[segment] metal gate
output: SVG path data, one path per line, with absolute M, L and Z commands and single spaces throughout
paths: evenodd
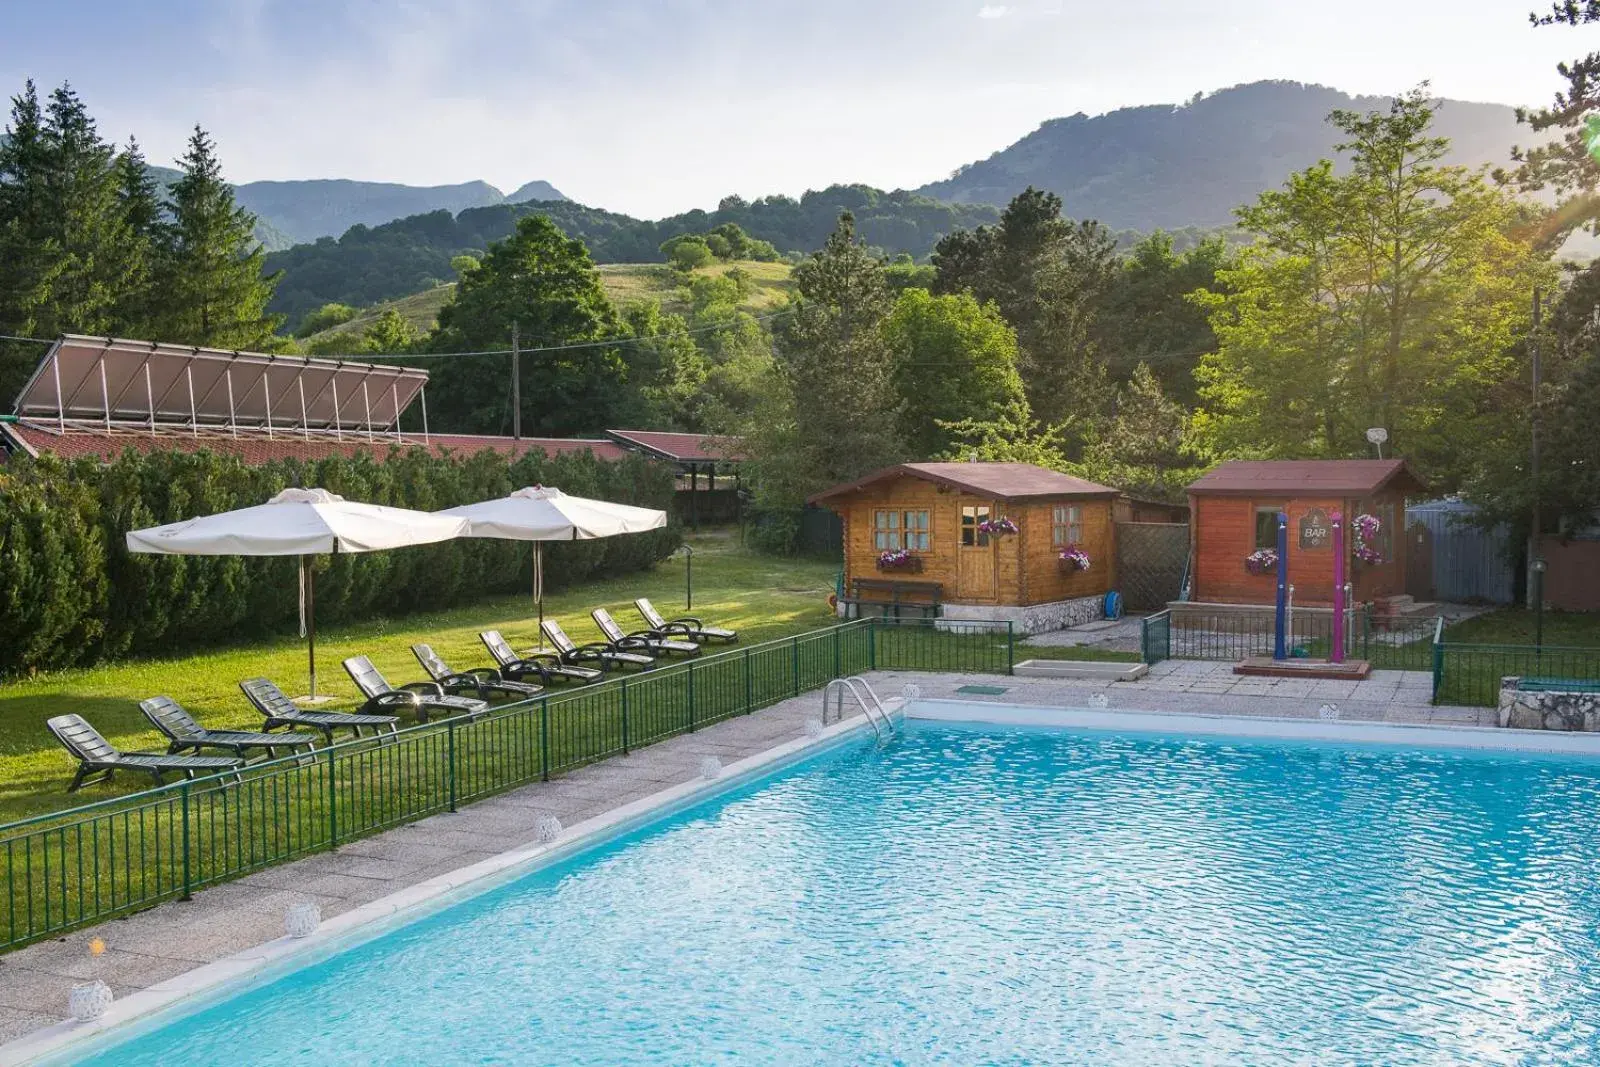
M 1116 523 L 1117 582 L 1126 609 L 1134 611 L 1155 611 L 1164 608 L 1168 602 L 1179 599 L 1189 550 L 1189 528 L 1187 524 L 1133 523 Z

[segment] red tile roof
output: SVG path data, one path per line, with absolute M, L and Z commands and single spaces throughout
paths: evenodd
M 1385 488 L 1412 493 L 1426 491 L 1426 487 L 1402 459 L 1375 460 L 1323 460 L 1231 461 L 1223 463 L 1190 485 L 1188 491 L 1194 494 L 1270 494 L 1301 495 L 1315 493 L 1346 493 L 1369 494 Z
M 809 502 L 817 503 L 843 496 L 898 477 L 914 477 L 964 491 L 1004 500 L 1070 496 L 1118 496 L 1118 490 L 1045 468 L 1023 463 L 924 462 L 901 464 L 878 471 L 854 482 L 836 486 L 812 497 Z
M 736 437 L 692 433 L 626 430 L 606 430 L 607 434 L 625 447 L 632 447 L 662 458 L 679 461 L 734 462 L 745 459 L 742 440 Z
M 38 423 L 0 423 L 0 436 L 9 437 L 26 452 L 56 454 L 65 458 L 94 457 L 110 460 L 130 448 L 143 452 L 162 450 L 198 451 L 202 449 L 240 456 L 246 463 L 263 463 L 285 459 L 315 460 L 337 455 L 352 456 L 364 450 L 382 459 L 393 449 L 421 447 L 436 454 L 470 455 L 489 449 L 513 457 L 537 450 L 552 456 L 590 451 L 600 460 L 621 459 L 628 453 L 613 441 L 602 439 L 513 438 L 494 436 L 433 434 L 425 442 L 420 434 L 407 434 L 399 441 L 392 435 L 375 435 L 370 442 L 364 436 L 347 432 L 341 441 L 321 433 L 308 439 L 292 432 L 280 432 L 270 439 L 258 431 L 234 436 L 214 429 L 204 430 L 197 436 L 180 427 L 159 426 L 155 435 L 144 429 L 121 427 L 109 432 L 70 427 L 65 433 Z

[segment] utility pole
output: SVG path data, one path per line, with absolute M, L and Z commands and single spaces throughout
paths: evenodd
M 513 439 L 521 440 L 520 361 L 520 351 L 518 322 L 514 319 L 512 325 L 511 391 L 512 405 Z
M 1530 469 L 1533 496 L 1528 553 L 1528 577 L 1530 605 L 1535 614 L 1535 649 L 1542 645 L 1544 562 L 1541 550 L 1540 436 L 1541 428 L 1541 397 L 1542 373 L 1540 344 L 1541 316 L 1541 292 L 1536 286 L 1533 291 L 1532 316 L 1532 331 L 1530 336 L 1531 384 Z

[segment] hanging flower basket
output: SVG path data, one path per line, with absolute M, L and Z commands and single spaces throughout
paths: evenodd
M 923 565 L 922 558 L 911 551 L 902 549 L 882 552 L 877 559 L 877 568 L 881 571 L 904 572 L 918 573 L 922 571 Z
M 1061 550 L 1058 556 L 1058 562 L 1060 570 L 1066 573 L 1090 570 L 1092 559 L 1084 548 L 1076 544 L 1070 544 Z
M 1354 540 L 1353 555 L 1358 562 L 1371 566 L 1382 564 L 1385 560 L 1377 547 L 1377 540 L 1382 528 L 1381 522 L 1376 516 L 1365 513 L 1356 517 L 1353 522 Z
M 1010 535 L 1018 533 L 1018 527 L 1015 522 L 1007 517 L 984 520 L 978 523 L 976 528 L 978 532 L 992 536 Z
M 1244 561 L 1245 569 L 1252 575 L 1263 575 L 1276 573 L 1279 560 L 1277 552 L 1273 549 L 1260 549 L 1246 556 Z

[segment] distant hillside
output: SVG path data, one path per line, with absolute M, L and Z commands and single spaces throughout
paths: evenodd
M 1013 145 L 917 191 L 949 202 L 1003 205 L 1030 184 L 1060 194 L 1070 217 L 1098 219 L 1113 229 L 1148 230 L 1188 226 L 1213 227 L 1231 224 L 1233 209 L 1254 199 L 1261 191 L 1280 185 L 1290 173 L 1335 155 L 1336 132 L 1325 120 L 1336 107 L 1361 111 L 1387 108 L 1389 98 L 1352 96 L 1327 87 L 1272 80 L 1236 86 L 1182 104 L 1126 108 L 1093 117 L 1081 114 L 1050 120 Z M 1530 139 L 1527 127 L 1518 128 L 1512 107 L 1446 100 L 1438 110 L 1434 132 L 1452 140 L 1451 162 L 1473 165 L 1508 163 L 1510 146 Z
M 986 205 L 951 205 L 903 191 L 888 193 L 865 186 L 836 186 L 795 198 L 776 196 L 748 202 L 736 197 L 725 198 L 715 211 L 695 211 L 652 222 L 565 201 L 540 201 L 467 209 L 452 217 L 448 211 L 437 211 L 373 227 L 355 226 L 337 240 L 327 238 L 268 255 L 267 269 L 284 271 L 270 310 L 286 315 L 288 323 L 298 322 L 307 312 L 332 301 L 362 307 L 442 285 L 452 277 L 450 258 L 461 253 L 481 254 L 491 242 L 509 236 L 520 216 L 534 212 L 547 215 L 568 234 L 583 240 L 597 263 L 661 263 L 660 244 L 668 238 L 686 232 L 702 233 L 725 222 L 735 222 L 752 236 L 770 241 L 782 251 L 807 252 L 821 246 L 843 209 L 855 212 L 858 231 L 867 242 L 890 252 L 926 256 L 943 234 L 997 220 L 998 210 Z
M 680 275 L 662 264 L 609 264 L 598 267 L 602 282 L 610 298 L 620 306 L 643 299 L 655 300 L 668 312 L 686 312 L 690 306 Z M 395 308 L 420 334 L 430 331 L 436 323 L 440 309 L 452 298 L 456 284 L 449 283 L 367 308 L 351 320 L 303 338 L 305 344 L 327 351 L 335 339 L 349 338 L 353 343 L 387 308 Z M 761 315 L 784 305 L 792 288 L 789 264 L 743 261 L 715 264 L 692 272 L 697 276 L 717 276 L 736 268 L 751 276 L 755 286 L 740 308 Z

